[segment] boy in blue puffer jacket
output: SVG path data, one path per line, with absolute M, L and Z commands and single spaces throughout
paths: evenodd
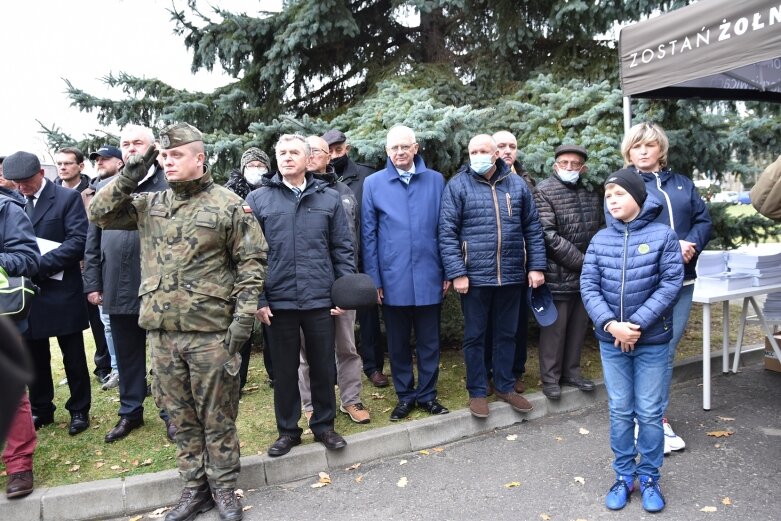
M 587 311 L 593 322 L 600 347 L 604 378 L 609 400 L 611 448 L 615 454 L 614 467 L 618 478 L 606 496 L 606 507 L 616 510 L 625 506 L 634 488 L 634 478 L 639 477 L 644 509 L 650 512 L 663 510 L 665 503 L 658 483 L 663 457 L 664 437 L 662 423 L 663 401 L 668 392 L 665 375 L 669 342 L 672 338 L 672 309 L 683 281 L 683 260 L 677 236 L 668 226 L 653 222 L 663 207 L 655 197 L 648 197 L 643 180 L 633 170 L 623 169 L 610 175 L 605 183 L 605 200 L 609 214 L 607 227 L 596 234 L 587 248 L 581 276 L 581 294 Z M 636 443 L 634 437 L 635 420 L 640 427 Z M 639 452 L 640 462 L 635 461 Z

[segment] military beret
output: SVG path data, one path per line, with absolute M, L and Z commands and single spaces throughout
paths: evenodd
M 335 129 L 331 129 L 323 134 L 321 138 L 327 142 L 329 146 L 339 143 L 344 143 L 347 139 L 345 134 L 339 130 Z
M 377 290 L 370 276 L 363 273 L 345 275 L 337 279 L 333 284 L 331 290 L 331 295 L 334 305 L 342 309 L 351 310 L 365 307 L 369 307 L 377 303 Z
M 177 123 L 168 126 L 160 131 L 159 140 L 160 146 L 164 149 L 172 149 L 192 142 L 203 141 L 202 133 L 195 127 L 186 123 Z
M 23 180 L 31 177 L 41 171 L 41 165 L 39 159 L 33 154 L 28 152 L 20 151 L 6 157 L 3 162 L 3 176 L 9 180 Z
M 244 171 L 247 164 L 252 161 L 259 161 L 266 165 L 267 168 L 270 168 L 270 160 L 268 156 L 265 152 L 260 149 L 256 147 L 251 147 L 244 152 L 241 157 L 240 166 L 240 170 L 243 175 Z
M 584 159 L 584 161 L 588 159 L 588 154 L 585 148 L 581 146 L 574 144 L 562 144 L 554 149 L 554 158 L 558 158 L 559 155 L 566 153 L 573 153 L 581 155 Z

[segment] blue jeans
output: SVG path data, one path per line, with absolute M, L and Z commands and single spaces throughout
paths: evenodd
M 487 393 L 487 378 L 485 360 L 485 349 L 492 349 L 493 376 L 496 390 L 502 393 L 507 393 L 513 390 L 514 381 L 513 366 L 516 350 L 515 339 L 522 289 L 522 285 L 510 285 L 501 287 L 489 286 L 470 287 L 467 293 L 461 296 L 461 301 L 464 318 L 463 352 L 466 366 L 466 387 L 470 397 L 485 397 Z M 492 332 L 492 346 L 486 346 L 485 336 L 490 323 Z
M 98 306 L 100 314 L 100 319 L 104 326 L 104 334 L 110 358 L 110 363 L 112 371 L 117 371 L 117 362 L 114 343 L 111 334 L 111 327 L 108 313 L 104 312 L 103 306 Z
M 666 412 L 669 401 L 669 390 L 671 383 L 673 368 L 677 347 L 685 331 L 689 319 L 692 303 L 694 288 L 694 284 L 683 286 L 678 294 L 678 300 L 673 309 L 672 323 L 673 337 L 671 341 L 668 345 L 668 367 L 664 383 L 667 390 L 664 397 L 662 410 L 663 414 Z
M 645 475 L 657 479 L 663 462 L 664 440 L 662 421 L 662 404 L 667 392 L 665 377 L 667 366 L 668 344 L 639 345 L 632 351 L 624 353 L 611 342 L 600 341 L 600 347 L 604 378 L 609 400 L 610 428 L 610 444 L 615 456 L 613 467 L 617 474 L 630 476 Z M 635 418 L 639 426 L 637 443 L 634 439 Z M 638 453 L 641 457 L 638 464 L 635 460 Z

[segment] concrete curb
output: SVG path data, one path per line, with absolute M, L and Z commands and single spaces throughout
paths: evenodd
M 238 486 L 245 489 L 281 484 L 311 477 L 322 471 L 404 454 L 449 443 L 545 416 L 579 409 L 608 400 L 604 384 L 601 380 L 593 393 L 583 393 L 573 388 L 564 387 L 560 402 L 551 402 L 540 392 L 526 395 L 535 408 L 528 414 L 515 413 L 507 403 L 495 402 L 490 404 L 491 415 L 485 419 L 476 419 L 465 409 L 441 416 L 431 417 L 367 431 L 349 436 L 347 449 L 329 452 L 321 444 L 310 444 L 296 448 L 288 455 L 278 458 L 253 455 L 242 458 L 242 469 Z M 39 488 L 26 498 L 19 500 L 0 499 L 0 519 L 19 521 L 84 521 L 129 516 L 174 504 L 181 493 L 182 483 L 175 469 L 155 473 L 47 488 Z M 702 376 L 702 357 L 694 357 L 677 363 L 674 370 L 673 384 Z M 752 346 L 742 351 L 741 360 L 743 365 L 762 362 L 764 346 Z M 721 351 L 712 355 L 712 368 L 720 367 Z

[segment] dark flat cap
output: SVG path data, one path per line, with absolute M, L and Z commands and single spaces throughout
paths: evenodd
M 588 159 L 588 154 L 585 148 L 579 145 L 573 144 L 563 144 L 555 148 L 554 153 L 554 158 L 558 158 L 559 155 L 566 153 L 575 153 L 581 155 L 584 159 L 584 161 Z
M 339 278 L 332 284 L 331 295 L 334 305 L 342 309 L 349 310 L 372 306 L 377 304 L 377 290 L 370 276 L 363 273 L 345 275 Z
M 203 141 L 202 133 L 195 127 L 186 123 L 176 123 L 166 127 L 160 132 L 159 139 L 160 146 L 164 149 L 172 149 L 192 142 Z
M 39 159 L 33 154 L 28 152 L 20 151 L 6 157 L 3 163 L 3 176 L 9 180 L 23 180 L 31 177 L 41 171 L 41 165 Z
M 120 150 L 116 147 L 109 145 L 102 145 L 98 150 L 94 152 L 89 155 L 89 159 L 95 161 L 99 156 L 104 158 L 113 157 L 122 160 L 122 154 Z
M 329 146 L 339 143 L 344 143 L 347 139 L 346 135 L 341 131 L 336 129 L 332 129 L 322 134 L 321 138 L 327 142 Z

